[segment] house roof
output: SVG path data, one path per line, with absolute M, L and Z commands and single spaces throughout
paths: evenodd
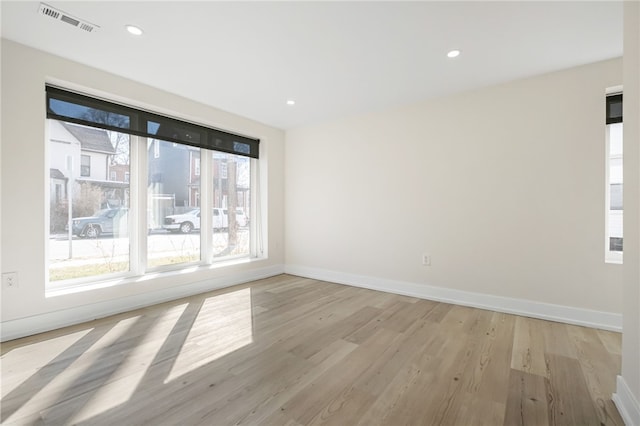
M 61 179 L 66 179 L 66 177 L 59 169 L 51 168 L 50 169 L 50 178 Z
M 81 126 L 63 122 L 62 124 L 81 144 L 81 150 L 101 152 L 110 154 L 114 154 L 115 150 L 105 130 Z

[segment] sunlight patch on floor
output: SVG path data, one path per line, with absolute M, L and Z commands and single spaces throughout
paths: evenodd
M 54 360 L 77 342 L 94 329 L 91 328 L 71 334 L 65 335 L 59 337 L 37 342 L 16 348 L 9 351 L 0 358 L 1 371 L 2 375 L 1 398 L 3 399 L 11 392 L 35 374 Z M 46 346 L 46 351 L 41 349 Z
M 246 288 L 235 291 L 214 296 L 206 299 L 191 328 L 168 376 L 164 382 L 167 383 L 206 364 L 218 359 L 253 342 L 252 310 L 251 301 L 251 288 Z
M 149 373 L 149 369 L 166 340 L 188 305 L 184 304 L 170 308 L 155 320 L 151 328 L 141 337 L 139 342 L 111 375 L 108 382 L 95 391 L 91 397 L 75 414 L 69 421 L 73 424 L 89 419 L 129 401 L 135 392 L 141 392 L 140 384 L 144 377 Z
M 100 359 L 102 349 L 111 346 L 124 337 L 140 318 L 138 316 L 122 320 L 83 353 L 79 355 L 66 369 L 58 373 L 39 390 L 33 394 L 28 402 L 23 404 L 7 419 L 2 419 L 19 424 L 24 422 L 17 421 L 26 413 L 41 412 L 46 421 L 51 421 L 49 413 L 57 411 L 55 408 L 47 411 L 46 407 L 62 407 L 66 404 L 59 402 L 71 400 L 77 393 L 82 393 L 81 384 L 86 381 L 86 377 L 92 377 L 91 371 Z M 3 399 L 3 413 L 5 409 L 5 403 Z

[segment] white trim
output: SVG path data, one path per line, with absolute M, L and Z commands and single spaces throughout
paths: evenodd
M 0 341 L 6 341 L 100 318 L 160 303 L 248 282 L 278 275 L 284 272 L 283 264 L 268 267 L 258 268 L 236 273 L 221 277 L 208 279 L 181 286 L 154 291 L 118 299 L 100 302 L 47 313 L 30 317 L 1 322 Z
M 626 426 L 640 426 L 640 402 L 636 399 L 622 376 L 617 376 L 617 384 L 616 393 L 612 394 L 612 399 L 618 410 Z
M 610 95 L 619 94 L 623 92 L 623 85 L 616 85 L 618 86 L 613 86 L 605 89 L 605 93 L 606 95 Z
M 296 265 L 285 265 L 285 273 L 310 278 L 408 296 L 506 313 L 583 326 L 618 332 L 622 332 L 622 314 L 605 312 L 553 304 L 465 291 L 423 284 L 370 277 Z

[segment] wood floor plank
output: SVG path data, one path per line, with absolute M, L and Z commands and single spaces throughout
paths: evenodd
M 595 405 L 601 425 L 621 425 L 622 421 L 617 410 L 610 410 L 611 406 L 605 403 L 610 399 L 610 395 L 602 393 L 602 389 L 610 389 L 616 386 L 615 380 L 617 373 L 621 369 L 620 358 L 607 351 L 596 330 L 577 326 L 567 326 L 568 333 L 576 346 L 577 357 L 590 393 Z
M 490 347 L 490 351 L 487 357 L 487 361 L 483 367 L 482 379 L 477 386 L 476 394 L 481 395 L 484 399 L 493 401 L 500 404 L 505 404 L 507 399 L 508 392 L 510 359 L 512 358 L 513 339 L 515 324 L 515 316 L 498 313 L 493 313 L 490 328 L 488 332 Z
M 424 319 L 437 323 L 440 323 L 446 316 L 453 307 L 454 305 L 446 303 L 437 303 L 435 307 L 431 309 L 425 314 Z
M 545 321 L 543 327 L 541 327 L 544 338 L 544 349 L 545 353 L 559 355 L 575 359 L 577 359 L 576 349 L 569 337 L 566 324 L 556 323 L 558 322 Z
M 365 352 L 358 347 L 343 359 L 341 363 L 334 366 L 324 374 L 302 389 L 265 420 L 265 424 L 281 424 L 291 419 L 302 424 L 308 424 L 332 402 L 335 397 L 350 387 L 350 383 L 366 370 L 368 357 Z
M 506 404 L 506 412 L 504 420 L 504 426 L 540 426 L 549 425 L 549 416 L 545 378 L 546 377 L 522 371 L 519 369 L 511 369 L 509 380 L 509 394 Z
M 366 306 L 357 310 L 331 327 L 326 327 L 314 333 L 313 339 L 298 339 L 299 343 L 290 350 L 293 353 L 304 358 L 309 358 L 335 340 L 344 338 L 364 325 L 380 314 L 381 310 Z
M 595 425 L 600 425 L 599 417 L 589 393 L 579 362 L 575 359 L 564 356 L 547 353 L 546 358 L 548 369 L 546 382 L 547 400 L 549 404 L 549 423 L 555 425 L 582 425 L 586 426 Z
M 516 318 L 513 351 L 511 362 L 511 368 L 524 372 L 542 376 L 546 376 L 546 366 L 544 354 L 544 336 L 542 328 L 538 322 L 539 320 L 535 320 L 523 317 Z
M 352 424 L 360 418 L 367 409 L 371 406 L 375 399 L 372 395 L 360 389 L 351 386 L 344 389 L 323 408 L 307 425 L 330 425 L 341 426 L 345 424 Z
M 463 328 L 466 333 L 474 338 L 484 339 L 484 335 L 488 335 L 492 319 L 493 313 L 494 312 L 486 310 L 480 309 L 474 309 L 474 310 L 465 323 Z
M 619 334 L 425 300 L 287 275 L 283 275 L 177 300 L 2 344 L 0 370 L 2 385 L 0 420 L 3 424 L 156 425 L 362 425 L 544 425 L 581 424 L 623 425 L 611 398 L 620 369 L 621 338 Z
M 493 401 L 489 401 L 481 397 L 469 397 L 465 404 L 461 406 L 454 421 L 453 425 L 460 426 L 494 426 L 503 424 L 505 413 L 505 403 L 498 403 Z
M 369 338 L 376 333 L 377 330 L 384 327 L 385 322 L 397 312 L 409 305 L 404 302 L 395 302 L 386 308 L 382 310 L 379 314 L 363 325 L 344 337 L 347 340 L 357 344 L 361 343 Z
M 407 332 L 402 334 L 391 333 L 397 336 L 390 343 L 383 346 L 371 347 L 365 341 L 362 346 L 369 350 L 372 355 L 367 372 L 354 381 L 353 386 L 375 396 L 380 395 L 402 368 L 417 353 L 422 353 L 435 334 L 433 329 L 424 321 L 414 323 Z M 375 335 L 370 338 L 373 343 L 378 343 L 379 338 Z M 390 331 L 385 328 L 379 331 L 387 333 Z

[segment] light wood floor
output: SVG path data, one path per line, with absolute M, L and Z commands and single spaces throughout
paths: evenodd
M 1 418 L 5 424 L 204 425 L 437 425 L 623 425 L 610 398 L 620 366 L 620 334 L 474 309 L 283 275 L 2 344 L 2 385 Z

